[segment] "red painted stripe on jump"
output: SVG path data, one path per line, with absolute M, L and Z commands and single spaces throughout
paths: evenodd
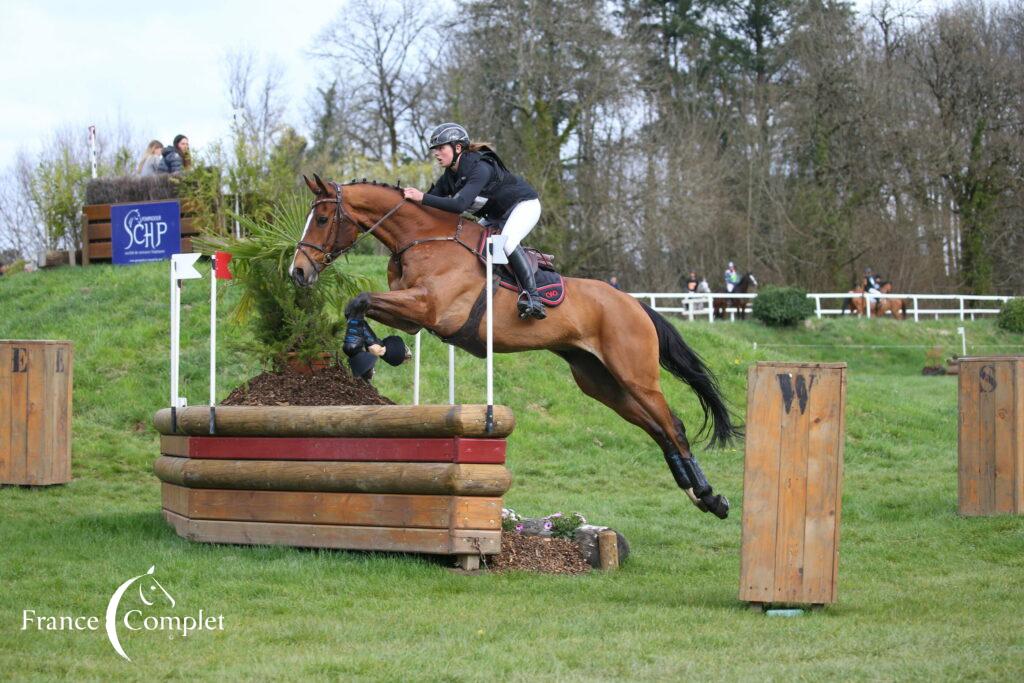
M 474 464 L 501 464 L 505 463 L 506 443 L 503 439 L 432 438 L 371 438 L 337 437 L 304 438 L 282 437 L 193 437 L 188 437 L 188 457 L 202 459 L 305 460 L 338 461 L 429 462 L 444 462 Z

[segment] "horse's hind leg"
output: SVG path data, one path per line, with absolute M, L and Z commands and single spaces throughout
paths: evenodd
M 728 512 L 729 502 L 724 497 L 714 495 L 690 449 L 683 423 L 671 411 L 658 390 L 667 420 L 654 418 L 650 410 L 597 358 L 586 351 L 558 352 L 571 366 L 574 378 L 584 393 L 612 408 L 623 418 L 645 430 L 661 448 L 674 479 L 696 506 L 703 511 L 711 511 L 721 518 L 725 518 Z
M 723 520 L 728 514 L 729 500 L 713 491 L 691 450 L 682 421 L 672 412 L 660 388 L 660 376 L 657 343 L 650 353 L 644 353 L 641 348 L 603 350 L 608 372 L 644 411 L 670 442 L 668 447 L 662 446 L 667 463 L 677 483 L 701 511 L 710 511 Z
M 606 405 L 626 420 L 644 430 L 663 450 L 674 447 L 673 443 L 663 430 L 616 380 L 602 363 L 591 353 L 580 350 L 555 352 L 569 363 L 575 381 L 584 393 Z

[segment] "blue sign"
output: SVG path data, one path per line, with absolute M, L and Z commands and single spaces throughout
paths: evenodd
M 114 264 L 128 264 L 169 259 L 172 254 L 180 252 L 181 245 L 180 228 L 180 206 L 178 200 L 170 201 L 115 205 L 111 205 L 111 225 L 112 259 Z

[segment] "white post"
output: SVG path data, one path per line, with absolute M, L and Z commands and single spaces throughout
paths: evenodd
M 178 395 L 179 375 L 180 340 L 180 297 L 181 279 L 201 279 L 201 275 L 193 266 L 201 255 L 197 253 L 172 255 L 170 267 L 171 347 L 171 407 L 173 412 L 176 408 L 187 406 L 186 400 Z M 176 427 L 176 418 L 172 411 L 172 426 Z
M 866 318 L 871 319 L 872 298 L 868 296 L 866 292 L 861 295 L 864 299 L 865 303 Z
M 487 239 L 488 247 L 486 251 L 486 315 L 487 319 L 486 328 L 487 402 L 486 429 L 487 434 L 493 432 L 493 303 L 493 267 L 494 263 L 503 264 L 508 263 L 504 248 L 506 237 L 501 235 L 495 235 Z
M 96 126 L 91 124 L 88 128 L 89 134 L 90 153 L 91 161 L 91 177 L 95 180 L 98 176 L 97 152 L 96 145 Z
M 709 323 L 714 323 L 714 298 L 712 293 L 707 293 L 708 307 L 708 319 Z
M 652 296 L 648 297 L 650 298 L 650 307 L 654 310 L 656 310 L 656 297 L 652 295 Z
M 170 405 L 172 409 L 178 408 L 178 345 L 179 341 L 178 326 L 178 319 L 179 301 L 178 297 L 180 282 L 176 277 L 176 262 L 172 259 L 170 269 Z
M 814 295 L 816 310 L 816 316 L 819 320 L 822 317 L 821 300 L 820 296 Z
M 961 357 L 965 357 L 967 354 L 966 343 L 966 339 L 965 328 L 961 326 L 957 328 L 957 330 L 961 337 L 962 343 L 962 352 Z
M 419 405 L 420 387 L 420 366 L 421 332 L 417 332 L 415 336 L 414 353 L 414 377 L 413 400 L 413 405 Z
M 211 286 L 210 313 L 210 399 L 209 403 L 210 413 L 210 422 L 209 429 L 211 434 L 215 433 L 216 376 L 216 312 L 217 298 L 216 255 L 212 255 L 210 260 L 211 266 L 210 274 Z
M 964 322 L 965 319 L 964 300 L 963 296 L 958 298 L 959 304 L 959 319 Z
M 691 323 L 694 319 L 694 312 L 695 302 L 693 298 L 687 295 L 685 299 L 687 308 L 688 318 Z
M 493 413 L 493 331 L 492 304 L 493 286 L 492 282 L 493 272 L 493 256 L 494 238 L 490 236 L 487 240 L 486 259 L 486 355 L 486 399 L 487 409 L 486 424 L 488 428 L 492 427 Z
M 918 297 L 913 295 L 912 300 L 914 311 L 914 318 L 915 322 L 919 322 L 919 315 L 918 310 L 919 306 Z
M 455 405 L 455 347 L 449 344 L 449 405 Z

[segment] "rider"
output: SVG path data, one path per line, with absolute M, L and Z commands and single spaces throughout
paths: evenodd
M 434 157 L 445 170 L 442 175 L 425 193 L 413 187 L 404 188 L 404 197 L 425 205 L 455 213 L 469 212 L 482 219 L 485 225 L 503 225 L 502 234 L 507 238 L 504 247 L 510 267 L 523 290 L 518 303 L 520 318 L 544 319 L 546 315 L 529 261 L 520 243 L 538 222 L 541 210 L 538 194 L 524 179 L 511 173 L 499 157 L 485 143 L 472 144 L 466 128 L 456 123 L 443 123 L 435 128 L 429 137 L 428 145 Z
M 724 275 L 724 279 L 726 291 L 727 292 L 731 293 L 740 282 L 741 278 L 735 268 L 734 263 L 730 261 Z
M 877 295 L 881 293 L 881 280 L 878 276 L 874 274 L 872 268 L 866 267 L 864 274 L 864 289 L 867 295 L 867 306 L 874 306 L 876 299 L 873 295 Z

